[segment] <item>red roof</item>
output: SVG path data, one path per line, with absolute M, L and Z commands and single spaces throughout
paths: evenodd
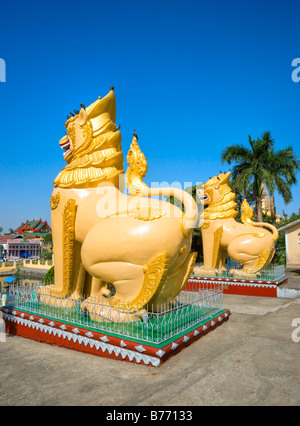
M 8 234 L 6 235 L 0 235 L 0 244 L 6 244 L 8 239 L 13 239 L 21 234 Z
M 34 219 L 30 221 L 27 219 L 26 223 L 23 223 L 14 231 L 23 234 L 25 233 L 23 232 L 31 232 L 35 233 L 35 232 L 39 233 L 41 232 L 40 230 L 44 227 L 46 227 L 47 231 L 47 232 L 51 232 L 51 229 L 47 222 L 48 221 L 42 221 L 41 217 L 38 221 Z

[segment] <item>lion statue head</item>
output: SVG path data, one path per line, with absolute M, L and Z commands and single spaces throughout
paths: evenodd
M 58 175 L 54 181 L 54 187 L 67 188 L 84 188 L 97 187 L 98 184 L 105 181 L 113 183 L 117 187 L 119 187 L 119 175 L 123 173 L 123 157 L 121 149 L 121 135 L 115 123 L 116 115 L 116 102 L 113 88 L 102 100 L 100 97 L 87 108 L 82 103 L 80 111 L 74 111 L 65 123 L 66 131 L 66 135 L 58 142 L 64 151 L 64 160 L 68 163 Z
M 237 204 L 235 201 L 235 195 L 232 191 L 228 184 L 230 178 L 231 172 L 226 173 L 221 173 L 214 177 L 209 179 L 204 185 L 204 192 L 199 193 L 198 195 L 202 200 L 202 202 L 206 208 L 205 207 L 204 214 L 204 219 L 229 218 L 235 218 L 238 213 L 236 209 Z

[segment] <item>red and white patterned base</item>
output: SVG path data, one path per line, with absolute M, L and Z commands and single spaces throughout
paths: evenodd
M 191 276 L 184 289 L 184 290 L 189 291 L 194 291 L 198 289 L 202 288 L 208 284 L 219 284 L 224 294 L 246 295 L 251 296 L 278 297 L 277 290 L 278 286 L 282 284 L 287 282 L 288 278 L 285 277 L 278 281 L 266 280 L 243 279 L 239 278 L 222 278 L 218 277 L 198 276 Z
M 6 324 L 6 332 L 10 334 L 20 336 L 34 340 L 63 347 L 98 356 L 153 366 L 158 366 L 204 335 L 211 331 L 228 319 L 231 312 L 230 310 L 224 311 L 212 319 L 198 327 L 163 346 L 159 345 L 142 343 L 132 340 L 89 330 L 52 319 L 35 315 L 10 308 L 2 307 L 3 317 Z

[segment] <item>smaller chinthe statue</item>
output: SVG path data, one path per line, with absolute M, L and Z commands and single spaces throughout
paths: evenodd
M 230 172 L 226 173 L 220 173 L 219 175 L 209 179 L 204 185 L 204 192 L 198 194 L 202 199 L 205 209 L 202 215 L 201 228 L 203 243 L 204 262 L 203 266 L 195 267 L 194 273 L 214 276 L 225 271 L 225 263 L 227 255 L 233 260 L 242 264 L 243 269 L 232 269 L 228 271 L 237 277 L 248 277 L 255 278 L 263 268 L 267 267 L 273 258 L 275 251 L 275 243 L 278 237 L 278 231 L 274 226 L 268 223 L 258 222 L 252 221 L 253 212 L 245 198 L 241 207 L 242 212 L 241 217 L 242 223 L 237 222 L 235 219 L 238 213 L 236 208 L 235 195 L 228 184 L 230 179 Z M 266 226 L 270 231 L 265 229 Z

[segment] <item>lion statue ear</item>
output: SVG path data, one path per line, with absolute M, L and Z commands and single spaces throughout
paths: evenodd
M 83 107 L 82 107 L 78 115 L 78 120 L 79 124 L 81 127 L 84 126 L 88 119 L 88 116 L 85 108 Z
M 228 183 L 230 179 L 231 171 L 228 171 L 230 172 L 224 174 L 220 176 L 219 175 L 220 185 L 226 184 Z
M 217 180 L 214 186 L 215 189 L 218 189 L 219 188 L 221 183 L 219 177 L 217 177 Z

